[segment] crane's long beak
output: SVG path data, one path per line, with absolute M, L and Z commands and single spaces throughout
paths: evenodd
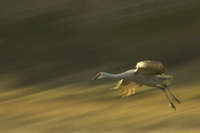
M 93 80 L 97 80 L 98 78 L 98 76 L 96 76 L 91 79 Z
M 101 74 L 99 73 L 98 72 L 92 80 L 97 80 L 98 78 Z

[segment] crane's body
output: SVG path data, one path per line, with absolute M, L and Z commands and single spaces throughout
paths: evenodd
M 149 86 L 154 87 L 157 85 L 161 85 L 165 86 L 170 84 L 168 83 L 174 78 L 170 75 L 163 74 L 159 75 L 145 75 L 137 74 L 134 68 L 133 70 L 129 70 L 119 74 L 112 74 L 104 72 L 102 72 L 100 73 L 106 77 L 103 78 L 107 78 L 120 79 L 118 80 L 122 79 L 132 82 L 134 82 L 141 85 L 145 85 Z
M 145 85 L 147 86 L 159 88 L 164 91 L 166 96 L 169 101 L 170 105 L 175 109 L 175 107 L 168 95 L 166 90 L 168 90 L 169 93 L 179 104 L 180 102 L 171 92 L 168 87 L 170 84 L 173 78 L 171 75 L 167 75 L 164 73 L 165 71 L 164 65 L 160 62 L 156 61 L 147 60 L 145 61 L 141 61 L 137 63 L 135 69 L 131 69 L 126 71 L 122 73 L 117 74 L 113 74 L 105 72 L 100 72 L 96 74 L 95 79 L 110 78 L 112 78 L 120 80 L 116 86 L 115 89 L 118 89 L 123 90 L 122 95 L 123 96 L 129 96 L 133 94 L 135 94 L 135 88 L 131 87 L 130 84 L 134 82 L 135 83 L 140 86 Z

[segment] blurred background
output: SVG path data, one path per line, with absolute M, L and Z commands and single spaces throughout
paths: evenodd
M 116 0 L 46 0 L 21 0 L 20 2 L 16 0 L 0 1 L 0 103 L 1 107 L 0 114 L 0 132 L 9 133 L 95 133 L 127 133 L 131 132 L 164 133 L 168 132 L 179 133 L 200 132 L 200 121 L 198 118 L 200 114 L 200 79 L 199 75 L 200 59 L 200 14 L 200 0 L 128 0 L 124 1 Z M 165 64 L 168 73 L 173 75 L 175 79 L 171 87 L 173 91 L 182 102 L 175 111 L 170 108 L 162 92 L 154 88 L 145 88 L 137 89 L 136 95 L 125 98 L 120 97 L 110 89 L 115 85 L 116 81 L 103 81 L 94 82 L 90 80 L 97 72 L 102 71 L 117 73 L 133 68 L 138 61 L 147 59 L 160 60 Z

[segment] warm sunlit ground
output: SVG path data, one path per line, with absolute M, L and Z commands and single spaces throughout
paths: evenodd
M 169 107 L 164 95 L 160 90 L 148 88 L 136 89 L 137 94 L 126 98 L 119 98 L 117 92 L 109 89 L 113 86 L 115 82 L 110 82 L 102 83 L 102 81 L 92 82 L 92 81 L 68 84 L 49 89 L 47 89 L 48 83 L 30 86 L 22 88 L 6 91 L 3 88 L 16 81 L 9 81 L 2 84 L 0 96 L 0 129 L 2 133 L 131 133 L 135 132 L 148 133 L 199 133 L 200 129 L 200 118 L 199 120 L 200 112 L 200 83 L 197 81 L 186 82 L 187 80 L 192 79 L 192 75 L 190 72 L 197 70 L 198 66 L 194 68 L 192 65 L 185 65 L 183 69 L 178 68 L 172 69 L 172 72 L 176 72 L 177 80 L 177 85 L 176 83 L 172 86 L 172 90 L 182 102 L 180 105 L 176 104 L 177 110 L 175 111 Z M 92 71 L 87 73 L 91 75 Z M 58 80 L 54 82 L 60 82 Z
M 200 0 L 19 0 L 0 0 L 0 133 L 200 133 L 200 51 Z M 177 110 L 175 111 L 170 107 L 162 91 L 154 88 L 149 88 L 145 87 L 136 89 L 136 95 L 123 98 L 119 97 L 117 92 L 110 89 L 115 85 L 117 81 L 109 81 L 105 80 L 95 81 L 90 81 L 96 72 L 103 71 L 117 73 L 133 68 L 136 62 L 148 59 L 162 61 L 166 67 L 167 73 L 174 75 L 174 81 L 171 87 L 172 92 L 182 101 L 181 105 L 175 103 Z

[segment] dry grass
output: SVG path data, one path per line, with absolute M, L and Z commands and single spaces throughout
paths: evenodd
M 0 131 L 4 133 L 81 133 L 130 133 L 134 132 L 149 133 L 166 133 L 170 132 L 177 133 L 198 133 L 200 129 L 200 122 L 199 118 L 200 112 L 200 91 L 198 82 L 184 84 L 182 85 L 177 84 L 172 87 L 173 92 L 181 99 L 182 103 L 183 104 L 177 105 L 177 110 L 175 111 L 169 107 L 163 93 L 159 90 L 142 88 L 138 90 L 136 95 L 125 98 L 118 97 L 116 92 L 109 89 L 114 85 L 115 82 L 99 84 L 83 82 L 58 87 L 46 90 L 42 90 L 43 86 L 41 85 L 37 85 L 6 91 L 2 91 L 0 94 L 0 104 L 1 108 L 0 113 Z

